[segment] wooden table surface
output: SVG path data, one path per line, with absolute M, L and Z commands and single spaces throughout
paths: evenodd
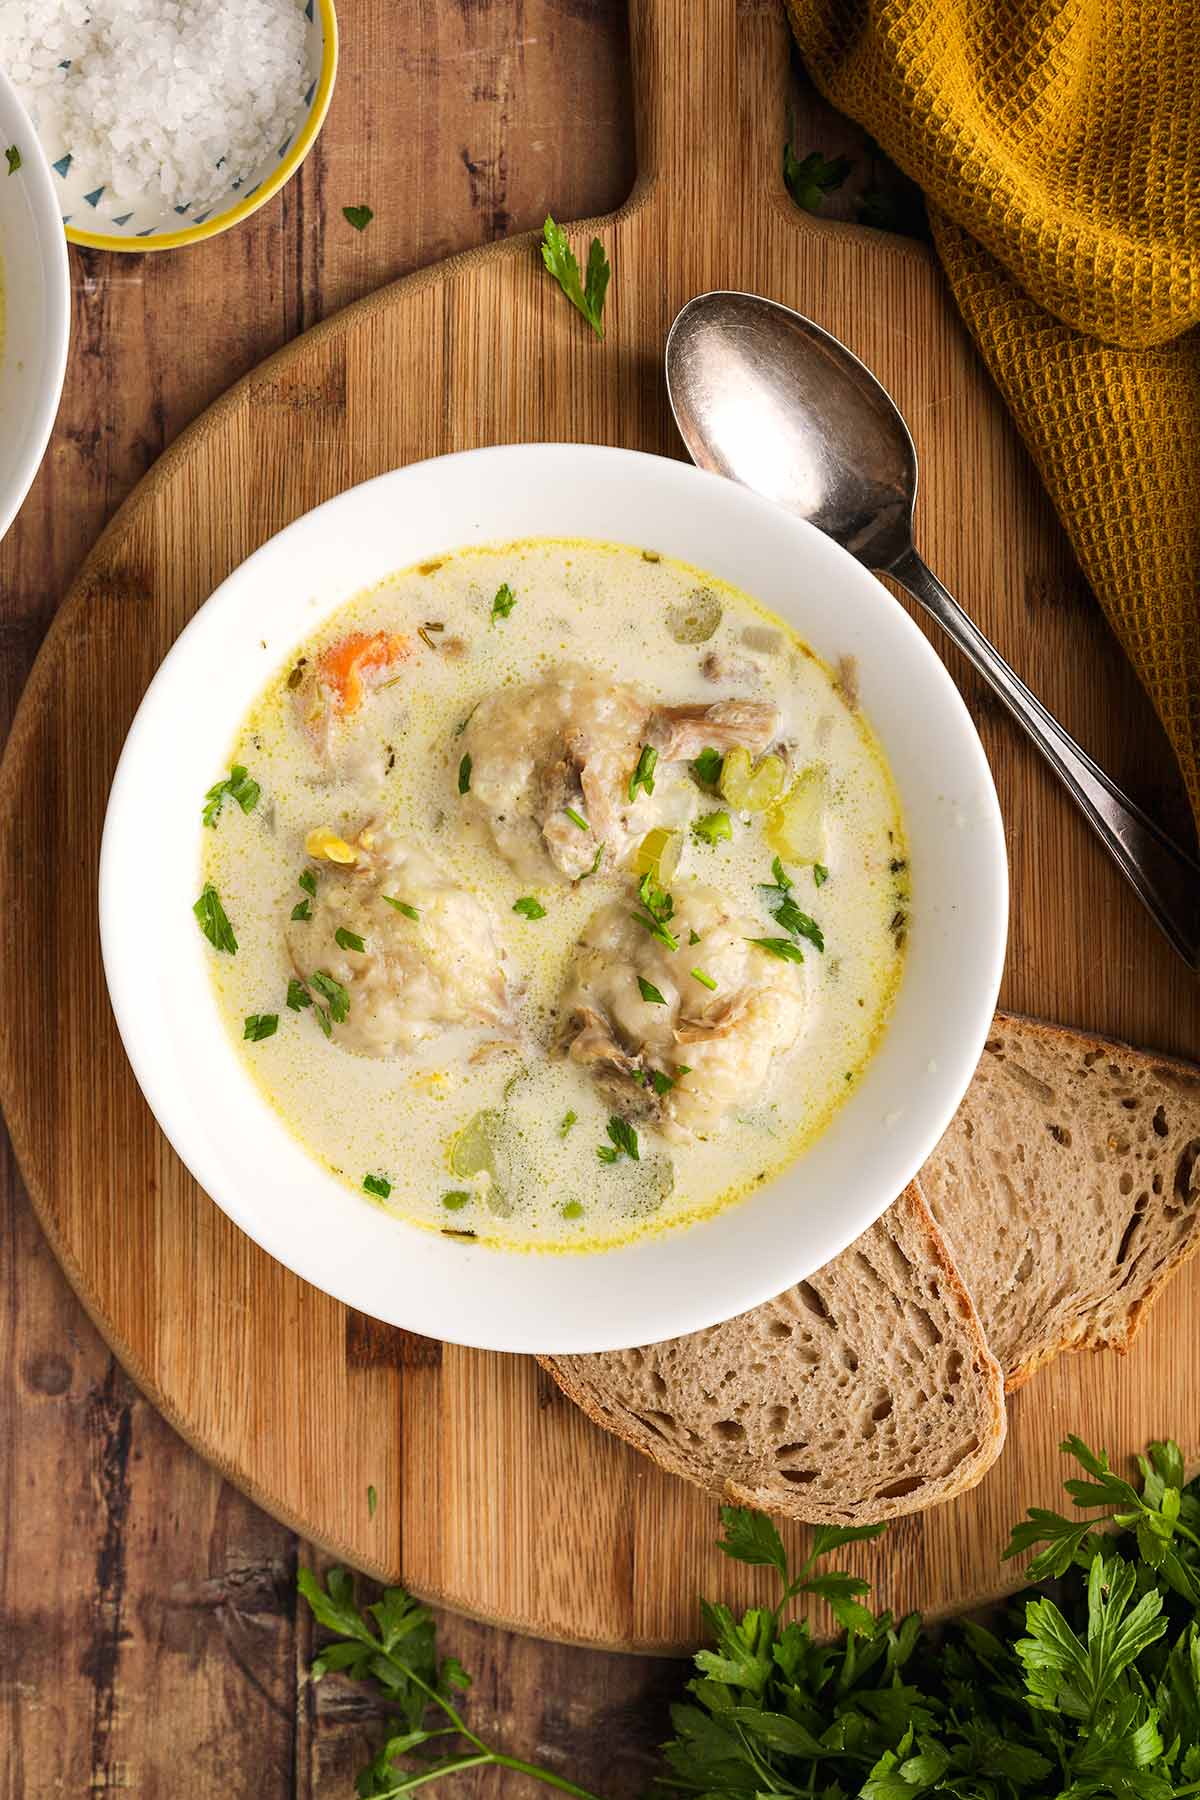
M 634 169 L 624 0 L 418 0 L 400 10 L 386 0 L 341 0 L 342 63 L 328 124 L 300 175 L 260 214 L 225 236 L 183 252 L 123 257 L 71 250 L 72 346 L 62 407 L 41 476 L 0 551 L 0 736 L 4 733 L 55 605 L 105 522 L 167 443 L 230 383 L 295 334 L 386 280 L 460 249 L 538 225 L 547 210 L 567 220 L 611 209 L 630 189 Z M 299 1680 L 313 1651 L 308 1609 L 296 1605 L 294 1571 L 312 1553 L 198 1460 L 140 1396 L 87 1321 L 42 1239 L 5 1137 L 0 1154 L 0 1800 L 119 1791 L 151 1800 L 346 1795 L 383 1718 L 357 1689 L 331 1676 L 316 1690 Z M 443 1645 L 476 1674 L 471 1717 L 484 1733 L 618 1799 L 642 1791 L 684 1671 L 679 1665 L 544 1645 L 444 1615 Z M 856 172 L 827 210 L 851 212 L 862 187 L 893 183 L 859 135 L 798 85 L 793 134 L 798 151 L 852 152 Z M 447 1784 L 456 1797 L 533 1792 L 522 1780 L 484 1773 Z M 367 203 L 376 217 L 361 235 L 342 219 L 342 206 Z

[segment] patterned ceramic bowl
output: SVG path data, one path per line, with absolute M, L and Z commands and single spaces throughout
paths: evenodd
M 304 98 L 304 113 L 294 131 L 248 177 L 233 183 L 223 197 L 195 212 L 191 206 L 172 206 L 151 195 L 113 197 L 97 179 L 96 172 L 77 160 L 69 144 L 54 142 L 42 134 L 42 144 L 53 170 L 67 240 L 84 247 L 131 252 L 176 248 L 211 238 L 249 216 L 276 194 L 298 169 L 318 135 L 332 96 L 338 53 L 337 27 L 333 0 L 306 0 L 307 54 L 310 79 Z

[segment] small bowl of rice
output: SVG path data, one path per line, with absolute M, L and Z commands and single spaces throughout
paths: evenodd
M 300 166 L 320 130 L 332 95 L 337 63 L 337 25 L 331 0 L 0 0 L 0 61 L 30 114 L 52 170 L 67 238 L 82 247 L 135 252 L 179 247 L 212 237 L 249 216 L 278 192 Z

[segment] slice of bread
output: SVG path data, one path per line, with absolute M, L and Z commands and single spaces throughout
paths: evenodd
M 1200 1067 L 1034 1020 L 1000 1013 L 959 1113 L 919 1177 L 925 1195 L 948 1240 L 1012 1391 L 1061 1350 L 1127 1349 L 1164 1282 L 1200 1244 Z
M 872 1522 L 925 1508 L 975 1484 L 1001 1451 L 1005 1433 L 1002 1371 L 989 1350 L 975 1308 L 915 1183 L 873 1227 L 819 1273 L 754 1311 L 694 1335 L 624 1352 L 540 1359 L 559 1385 L 596 1423 L 624 1438 L 661 1466 L 734 1502 L 813 1522 Z

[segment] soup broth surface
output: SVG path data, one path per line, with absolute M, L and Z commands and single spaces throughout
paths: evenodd
M 229 759 L 246 777 L 201 830 L 201 881 L 216 890 L 238 950 L 207 950 L 218 1004 L 249 1076 L 308 1152 L 361 1197 L 418 1224 L 514 1249 L 592 1250 L 691 1222 L 739 1200 L 800 1156 L 842 1105 L 879 1041 L 900 979 L 911 884 L 897 799 L 881 750 L 856 706 L 852 669 L 828 669 L 782 621 L 739 591 L 689 566 L 630 546 L 542 539 L 464 551 L 409 569 L 347 603 L 287 659 L 246 718 Z M 745 754 L 748 776 L 783 777 L 773 802 L 721 784 L 727 759 L 664 752 L 628 801 L 639 750 L 619 769 L 608 841 L 598 843 L 571 760 L 572 700 L 565 707 L 567 749 L 552 769 L 536 768 L 539 696 L 566 672 L 602 714 L 610 688 L 662 708 L 748 701 L 779 716 L 768 749 Z M 536 824 L 509 811 L 496 769 L 535 794 L 565 782 L 554 829 L 571 878 L 546 864 Z M 345 675 L 346 715 L 332 717 L 321 671 L 339 667 L 340 645 L 405 644 L 395 665 L 372 667 L 373 647 Z M 424 1031 L 421 1010 L 462 1000 L 480 1016 Z M 350 866 L 314 848 L 314 831 L 355 854 Z M 640 891 L 656 831 L 669 847 Z M 659 1049 L 638 1051 L 642 1018 Z M 700 1026 L 684 1028 L 685 1010 L 708 1008 Z M 726 1100 L 710 1117 L 706 1082 Z M 386 944 L 395 955 L 369 990 Z M 344 942 L 322 936 L 338 917 Z

